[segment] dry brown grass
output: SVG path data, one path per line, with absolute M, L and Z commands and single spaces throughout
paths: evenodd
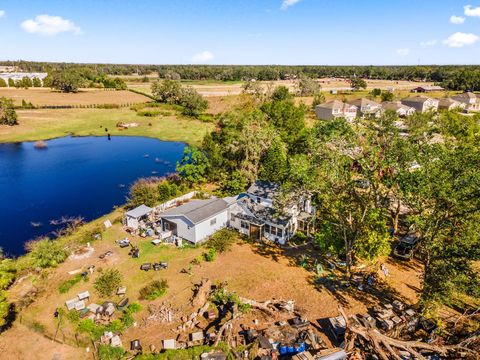
M 20 105 L 24 99 L 36 106 L 75 105 L 110 104 L 118 104 L 137 103 L 151 101 L 147 97 L 128 91 L 115 91 L 105 90 L 83 89 L 77 93 L 64 93 L 45 88 L 18 89 L 14 88 L 0 88 L 0 97 L 5 97 L 13 99 L 16 105 Z

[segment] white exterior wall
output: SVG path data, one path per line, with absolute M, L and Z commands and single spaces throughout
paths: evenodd
M 194 228 L 195 230 L 195 243 L 198 243 L 204 240 L 208 237 L 212 235 L 219 230 L 226 227 L 228 222 L 228 212 L 227 208 L 224 211 L 200 223 L 196 224 Z M 214 219 L 216 219 L 216 223 L 212 225 L 209 224 Z
M 126 219 L 126 226 L 134 229 L 138 229 L 139 225 L 139 223 L 137 219 L 132 217 L 127 216 Z

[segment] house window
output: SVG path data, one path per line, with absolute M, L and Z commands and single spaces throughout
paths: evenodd
M 261 201 L 261 200 L 258 196 L 256 199 L 257 204 L 258 203 L 262 202 Z
M 264 226 L 264 232 L 269 234 L 270 232 L 270 225 L 266 224 Z
M 282 237 L 283 236 L 283 232 L 282 229 L 278 228 L 277 231 L 277 236 Z
M 165 230 L 168 231 L 170 230 L 170 223 L 166 222 L 165 221 L 164 226 Z
M 217 220 L 218 219 L 214 218 L 210 220 L 210 225 L 212 225 L 216 224 Z
M 243 221 L 241 221 L 241 228 L 248 229 L 249 227 L 247 222 Z
M 274 236 L 275 236 L 277 232 L 276 233 L 277 229 L 277 228 L 273 226 L 271 226 L 271 230 L 270 233 Z

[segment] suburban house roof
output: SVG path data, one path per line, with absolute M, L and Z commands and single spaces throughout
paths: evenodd
M 333 100 L 317 105 L 317 107 L 319 107 L 328 109 L 332 109 L 336 108 L 343 109 L 346 107 L 357 107 L 354 105 L 349 104 L 338 100 Z
M 381 105 L 381 104 L 366 98 L 362 98 L 358 99 L 355 99 L 348 102 L 350 104 L 358 107 L 359 108 L 369 105 L 371 106 L 380 107 Z
M 423 103 L 429 100 L 437 100 L 424 96 L 414 96 L 416 97 L 411 97 L 403 99 L 402 102 L 417 103 Z
M 160 217 L 183 216 L 190 220 L 194 224 L 199 223 L 221 212 L 226 209 L 229 205 L 225 200 L 218 198 L 211 198 L 213 199 L 201 200 L 193 200 L 186 203 L 182 205 L 168 210 L 160 214 Z
M 132 209 L 125 214 L 129 217 L 135 218 L 139 218 L 146 215 L 150 214 L 153 210 L 153 209 L 147 206 L 142 204 L 136 208 Z
M 247 193 L 259 197 L 268 199 L 272 199 L 276 197 L 277 196 L 279 192 L 280 186 L 278 183 L 269 182 L 261 180 L 257 180 L 248 188 Z
M 442 107 L 448 108 L 449 107 L 452 105 L 460 105 L 460 102 L 456 100 L 449 98 L 441 98 L 443 99 L 439 99 L 439 106 Z M 463 106 L 465 105 L 463 104 L 462 104 Z
M 400 109 L 403 109 L 407 111 L 410 109 L 412 109 L 412 107 L 403 104 L 399 101 L 392 101 L 388 102 L 382 102 L 382 107 L 387 110 L 394 110 L 396 111 Z
M 465 93 L 454 95 L 452 98 L 456 100 L 467 101 L 468 101 L 471 99 L 478 99 L 478 95 L 472 92 L 463 92 Z
M 277 225 L 283 226 L 287 225 L 292 215 L 282 214 L 272 207 L 263 205 L 255 202 L 255 201 L 248 197 L 243 197 L 238 200 L 238 203 L 250 212 L 256 219 L 262 222 L 268 222 Z

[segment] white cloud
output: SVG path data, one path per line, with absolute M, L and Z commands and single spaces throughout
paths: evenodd
M 27 32 L 33 34 L 39 34 L 45 36 L 53 36 L 60 33 L 65 32 L 71 32 L 78 35 L 82 33 L 81 28 L 75 25 L 71 20 L 65 19 L 59 16 L 43 15 L 38 15 L 34 19 L 30 19 L 26 20 L 21 23 L 21 27 Z
M 430 40 L 426 41 L 420 42 L 420 45 L 423 47 L 429 47 L 434 46 L 439 42 L 436 40 Z
M 464 6 L 464 14 L 467 16 L 476 17 L 480 17 L 480 6 L 473 9 L 471 5 L 466 5 L 468 6 Z
M 467 45 L 471 45 L 477 42 L 480 38 L 480 37 L 474 34 L 470 33 L 468 33 L 456 32 L 443 41 L 443 43 L 450 47 L 459 48 Z
M 283 0 L 282 4 L 281 5 L 281 9 L 284 10 L 285 10 L 299 2 L 301 0 Z
M 408 48 L 399 48 L 401 49 L 397 49 L 396 52 L 398 55 L 405 56 L 409 55 L 410 51 L 410 49 Z
M 4 10 L 0 10 L 0 18 L 1 18 L 5 17 L 6 13 Z
M 203 51 L 201 52 L 196 54 L 191 58 L 191 62 L 196 63 L 204 63 L 209 61 L 213 59 L 214 57 L 214 55 L 209 51 Z
M 463 24 L 465 21 L 465 17 L 460 16 L 452 15 L 449 20 L 451 24 Z

